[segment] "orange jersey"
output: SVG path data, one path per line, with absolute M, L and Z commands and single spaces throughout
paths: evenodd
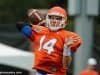
M 97 72 L 94 70 L 90 71 L 83 71 L 79 74 L 82 75 L 99 75 L 98 72 Z
M 77 41 L 69 47 L 71 48 L 71 49 L 75 51 L 79 46 L 81 42 L 81 41 L 78 35 L 72 32 L 67 31 L 63 29 L 58 31 L 54 31 L 54 32 L 49 30 L 47 27 L 40 26 L 36 25 L 33 25 L 32 30 L 33 31 L 31 36 L 30 38 L 33 42 L 34 40 L 34 45 L 33 49 L 34 47 L 33 51 L 34 49 L 35 58 L 34 63 L 35 61 L 34 66 L 34 68 L 38 69 L 43 70 L 49 73 L 53 73 L 58 70 L 58 68 L 62 67 L 62 64 L 63 50 L 65 42 L 66 39 L 70 37 L 73 37 L 74 35 L 74 38 L 78 37 Z M 56 74 L 54 75 L 59 75 L 57 74 Z

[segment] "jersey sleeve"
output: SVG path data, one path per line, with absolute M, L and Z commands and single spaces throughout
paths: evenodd
M 70 32 L 69 37 L 70 38 L 74 39 L 73 40 L 73 42 L 70 46 L 70 48 L 72 52 L 76 52 L 77 51 L 77 47 L 78 49 L 80 45 L 81 45 L 82 41 L 81 37 L 77 34 L 73 32 Z

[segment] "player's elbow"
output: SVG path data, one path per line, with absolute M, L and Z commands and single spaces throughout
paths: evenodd
M 30 26 L 24 26 L 21 31 L 26 37 L 30 37 L 32 33 L 32 30 Z
M 75 44 L 70 46 L 70 48 L 72 52 L 76 52 L 79 47 L 80 47 L 82 42 L 80 41 Z
M 32 33 L 32 30 L 29 24 L 26 23 L 21 21 L 22 22 L 17 22 L 16 25 L 17 29 L 23 33 L 26 37 L 30 37 Z

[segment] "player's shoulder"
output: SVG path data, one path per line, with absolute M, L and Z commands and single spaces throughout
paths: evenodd
M 32 30 L 38 33 L 45 33 L 49 32 L 49 29 L 46 27 L 45 26 L 33 25 L 32 28 Z
M 66 30 L 62 29 L 64 30 L 60 30 L 61 34 L 63 35 L 67 35 L 76 34 L 74 32 Z
M 65 30 L 61 30 L 60 33 L 61 31 L 61 36 L 66 38 L 66 37 L 79 36 L 77 33 L 71 31 Z
M 66 38 L 69 34 L 70 32 L 64 29 L 62 29 L 57 32 L 58 34 L 59 32 L 59 36 L 63 37 L 61 38 Z
M 79 35 L 75 32 L 71 31 L 66 31 L 66 34 L 70 36 Z
M 67 33 L 74 33 L 74 32 L 66 30 L 67 29 L 63 29 L 61 30 L 59 31 L 66 34 Z

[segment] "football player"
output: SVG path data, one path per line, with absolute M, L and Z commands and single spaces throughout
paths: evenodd
M 45 26 L 33 25 L 30 27 L 30 24 L 28 24 L 24 22 L 17 22 L 17 24 L 16 24 L 19 30 L 28 38 L 32 41 L 33 41 L 34 45 L 33 50 L 34 50 L 35 58 L 34 62 L 33 69 L 36 69 L 37 72 L 35 73 L 38 75 L 45 75 L 49 74 L 56 75 L 66 75 L 66 73 L 70 65 L 71 61 L 72 60 L 70 51 L 71 51 L 75 52 L 80 45 L 81 43 L 81 39 L 79 35 L 73 32 L 67 31 L 64 29 L 66 25 L 67 21 L 67 12 L 62 8 L 58 6 L 55 6 L 48 10 L 45 21 Z

